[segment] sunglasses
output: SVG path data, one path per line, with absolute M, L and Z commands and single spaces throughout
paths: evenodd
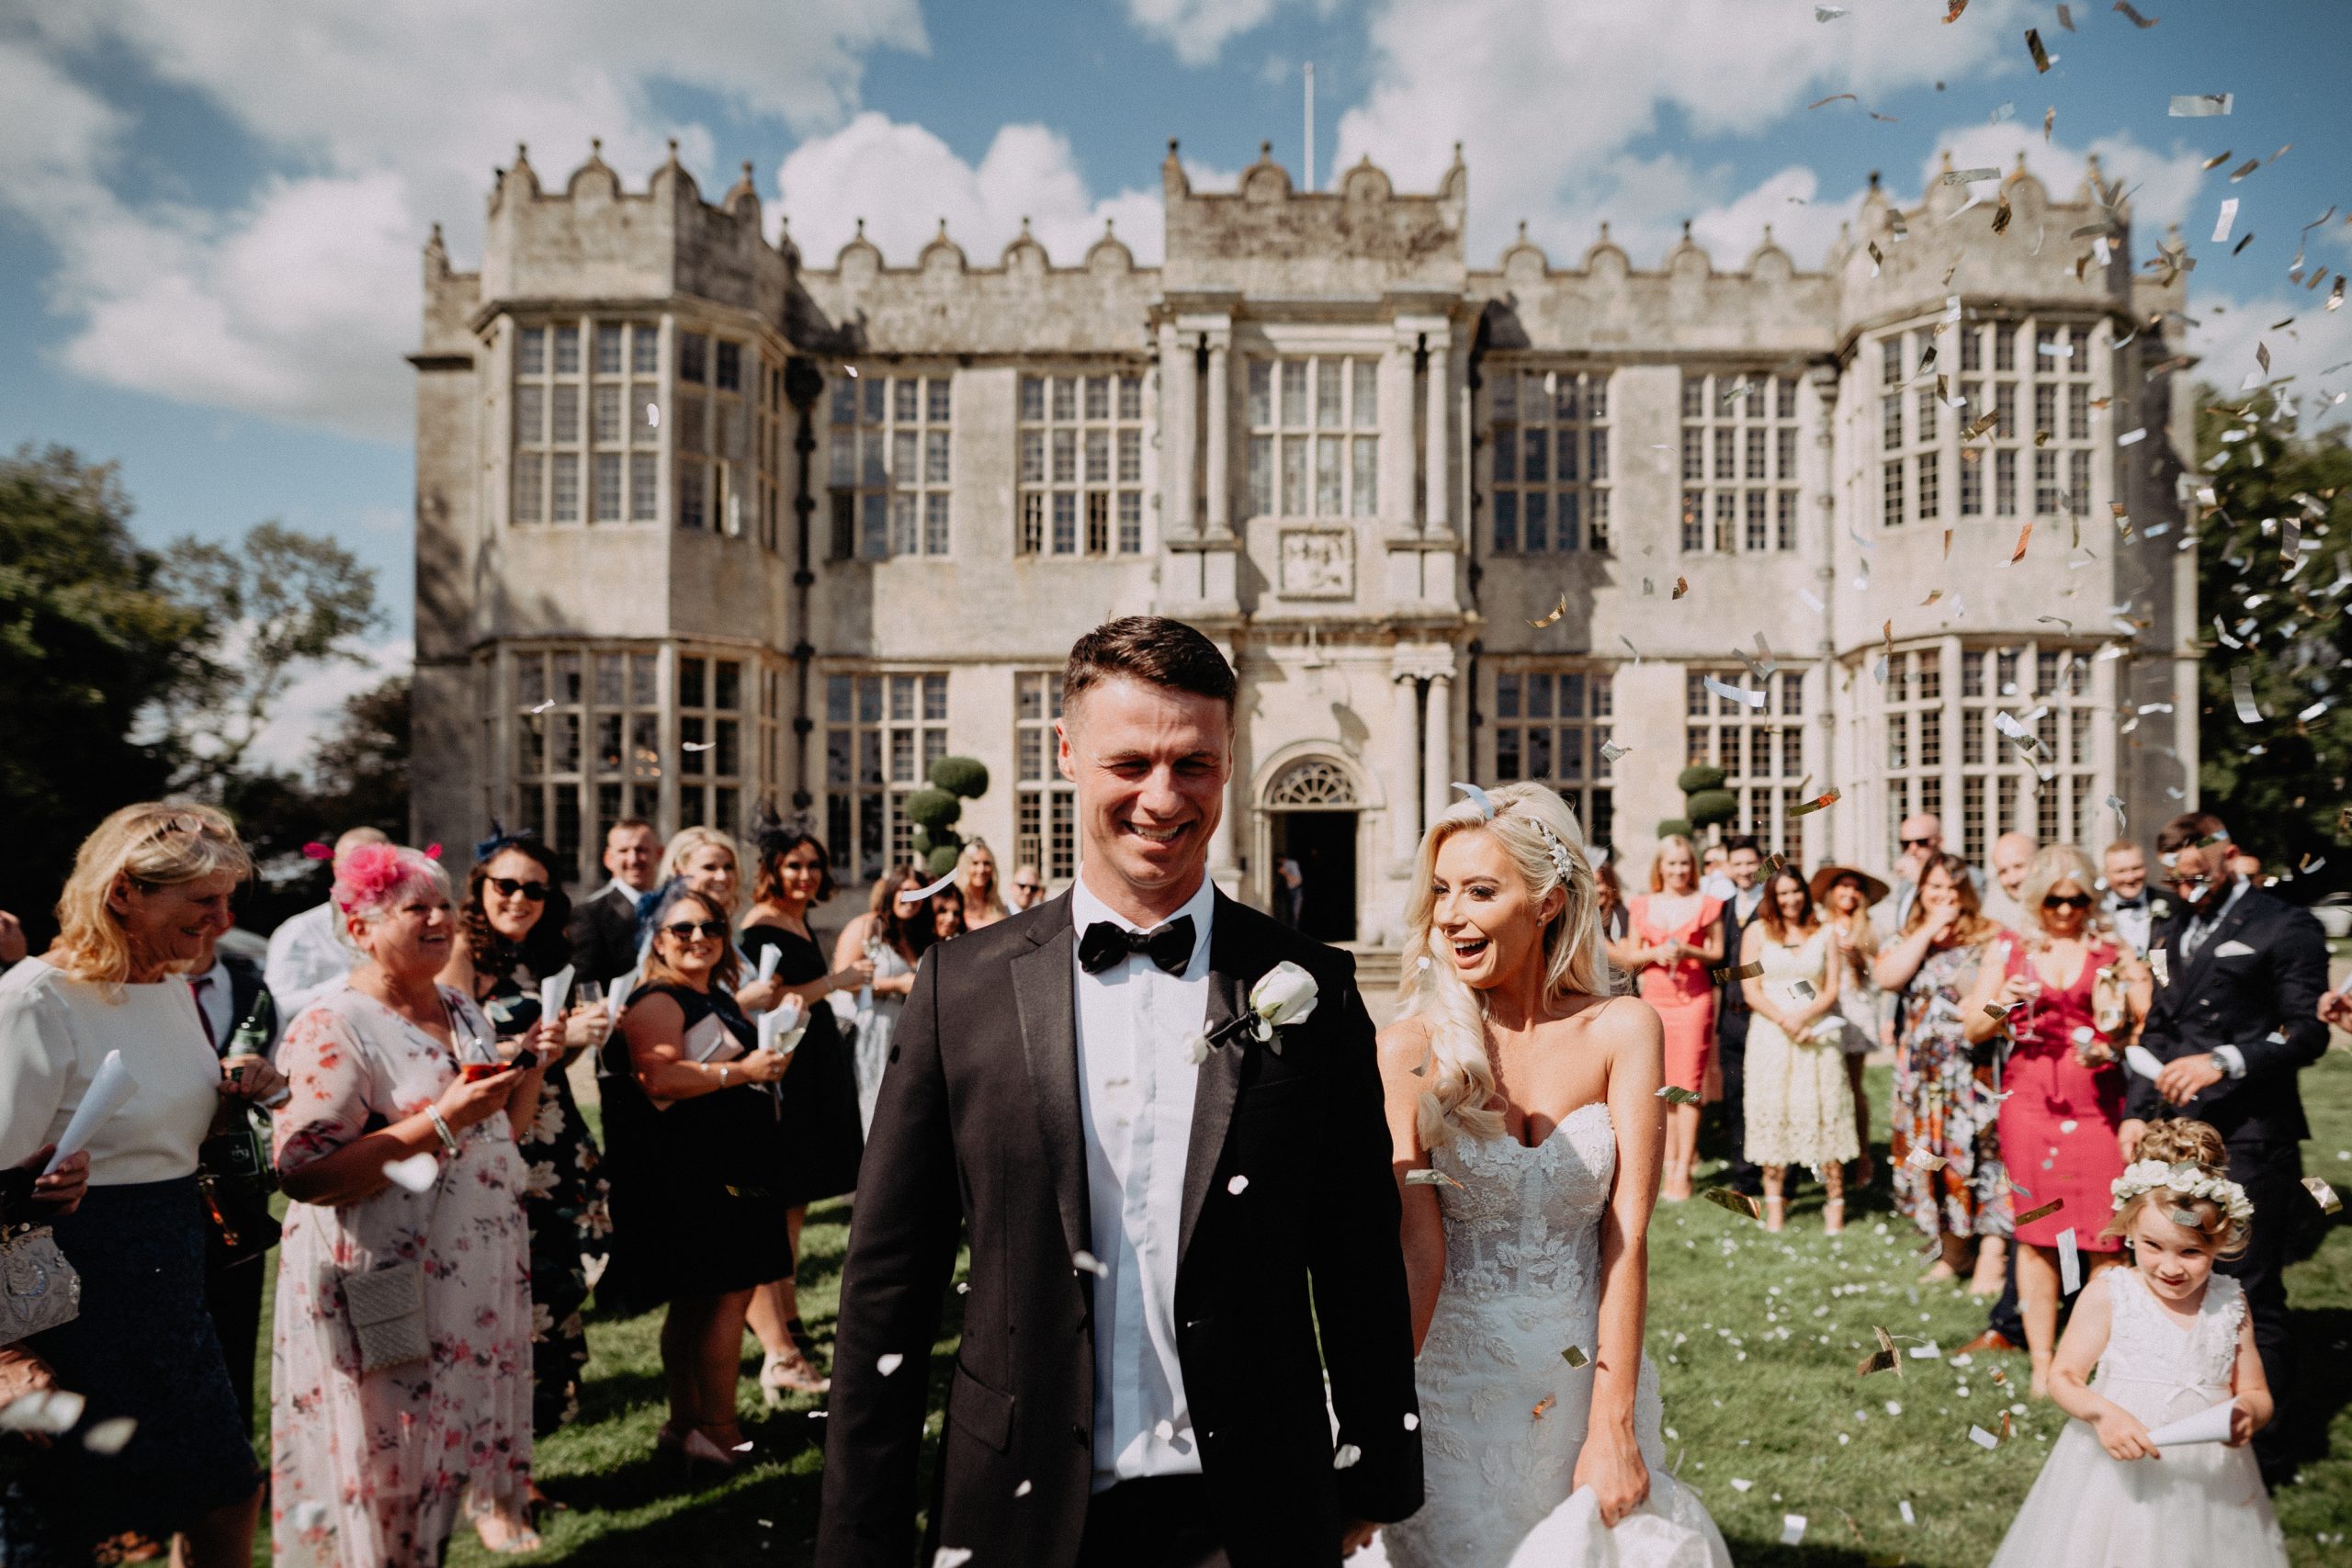
M 545 902 L 550 891 L 549 884 L 537 880 L 523 881 L 506 877 L 492 876 L 487 879 L 490 886 L 507 897 L 521 897 L 532 902 Z
M 1037 891 L 1041 890 L 1041 885 L 1035 882 L 1017 882 L 1013 885 L 1016 891 L 1024 892 Z
M 683 921 L 665 925 L 662 929 L 665 933 L 683 942 L 691 941 L 698 936 L 719 939 L 727 934 L 728 927 L 725 922 L 718 920 Z
M 1927 849 L 1932 847 L 1934 840 L 1927 838 L 1914 839 L 1905 838 L 1899 840 L 1902 849 L 1907 851 L 1915 849 Z
M 2086 893 L 2069 896 L 2050 895 L 2044 897 L 2041 907 L 2046 909 L 2067 908 L 2080 910 L 2089 908 L 2095 900 Z

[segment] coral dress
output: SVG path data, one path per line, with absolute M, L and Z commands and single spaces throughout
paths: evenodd
M 2074 984 L 2061 990 L 2042 980 L 2041 995 L 2020 1010 L 2013 1026 L 2016 1043 L 2006 1062 L 1998 1124 L 2002 1159 L 2013 1186 L 2012 1212 L 2028 1212 L 2061 1199 L 2063 1209 L 2017 1228 L 2018 1240 L 2045 1247 L 2059 1247 L 2058 1233 L 2071 1228 L 2082 1251 L 2116 1252 L 2122 1243 L 2098 1235 L 2111 1213 L 2111 1183 L 2124 1172 L 2117 1134 L 2123 1113 L 2125 1073 L 2118 1060 L 2086 1067 L 2076 1055 L 2083 1041 L 2108 1042 L 2095 1028 L 2093 994 L 2098 970 L 2119 962 L 2120 950 L 2109 942 L 2093 947 Z M 2012 943 L 2006 974 L 2039 978 L 2021 943 Z
M 1639 995 L 1657 1010 L 1663 1026 L 1665 1082 L 1698 1093 L 1713 1048 L 1716 987 L 1702 960 L 1685 959 L 1671 964 L 1651 964 L 1640 970 Z M 1633 941 L 1645 947 L 1676 941 L 1693 946 L 1702 945 L 1707 931 L 1721 920 L 1722 901 L 1703 896 L 1694 901 L 1692 913 L 1672 928 L 1657 924 L 1650 914 L 1656 895 L 1630 898 Z

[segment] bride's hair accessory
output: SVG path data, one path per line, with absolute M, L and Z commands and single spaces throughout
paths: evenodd
M 1534 825 L 1544 842 L 1547 853 L 1558 876 L 1564 885 L 1574 879 L 1574 862 L 1570 852 L 1566 844 L 1547 823 L 1536 818 Z

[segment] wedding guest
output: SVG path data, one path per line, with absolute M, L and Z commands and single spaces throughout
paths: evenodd
M 2149 892 L 2147 861 L 2139 844 L 2121 840 L 2107 847 L 2102 858 L 2107 893 L 2103 908 L 2117 934 L 2135 957 L 2144 958 L 2152 944 L 2153 926 L 2162 917 L 2154 907 L 2160 902 Z
M 752 1457 L 735 1418 L 744 1314 L 756 1288 L 790 1269 L 775 1089 L 794 1058 L 757 1047 L 757 1031 L 729 993 L 738 964 L 726 908 L 715 897 L 682 885 L 667 888 L 654 911 L 651 946 L 618 1032 L 606 1043 L 605 1116 L 614 1179 L 615 1275 L 633 1311 L 667 1303 L 661 1344 L 669 1415 L 656 1447 L 681 1455 L 690 1474 L 698 1465 L 731 1472 Z
M 2154 993 L 2141 1042 L 2162 1066 L 2155 1080 L 2132 1075 L 2120 1141 L 2126 1159 L 2134 1158 L 2139 1139 L 2158 1116 L 2192 1116 L 2216 1128 L 2224 1143 L 2231 1175 L 2250 1195 L 2257 1213 L 2245 1254 L 2223 1266 L 2245 1288 L 2265 1373 L 2291 1414 L 2299 1393 L 2284 1276 L 2294 1216 L 2308 1201 L 2301 1189 L 2301 1141 L 2311 1134 L 2299 1090 L 2299 1073 L 2324 1055 L 2329 1036 L 2317 1010 L 2327 982 L 2328 958 L 2324 935 L 2315 917 L 2251 886 L 2232 866 L 2234 848 L 2228 827 L 2209 813 L 2189 813 L 2167 822 L 2155 838 L 2159 861 L 2173 888 L 2177 914 L 2155 931 L 2150 964 L 2167 980 Z M 2294 1474 L 2286 1427 L 2256 1438 L 2256 1450 L 2266 1481 L 2281 1484 Z
M 929 902 L 933 943 L 941 942 L 964 934 L 967 929 L 964 903 L 959 890 L 952 886 L 935 891 Z
M 842 928 L 832 954 L 835 973 L 854 968 L 862 958 L 873 965 L 872 982 L 855 991 L 854 1049 L 862 1129 L 869 1130 L 893 1030 L 912 985 L 921 953 L 932 941 L 927 923 L 922 927 L 920 946 L 911 922 L 924 913 L 921 902 L 903 902 L 903 894 L 925 886 L 927 879 L 909 866 L 877 879 L 869 897 L 869 909 Z
M 215 1117 L 213 1134 L 232 1133 L 236 1141 L 217 1146 L 239 1156 L 239 1170 L 202 1171 L 199 1187 L 208 1182 L 206 1302 L 220 1337 L 244 1426 L 251 1430 L 266 1255 L 276 1244 L 280 1226 L 268 1212 L 268 1189 L 262 1167 L 250 1156 L 259 1149 L 248 1100 L 225 1100 Z M 224 1061 L 245 1021 L 253 1021 L 263 1056 L 273 1055 L 280 1027 L 260 965 L 219 945 L 219 932 L 209 937 L 204 952 L 191 964 L 187 977 L 208 1043 Z
M 1745 1067 L 1749 1010 L 1742 979 L 1729 978 L 1719 983 L 1715 1014 L 1714 1086 L 1707 1092 L 1720 1097 L 1727 1147 L 1724 1184 L 1752 1196 L 1761 1192 L 1760 1172 L 1746 1154 L 1745 1107 Z M 1724 874 L 1733 889 L 1719 915 L 1724 966 L 1736 965 L 1747 931 L 1753 928 L 1766 902 L 1758 879 L 1762 854 L 1754 838 L 1737 835 L 1725 842 Z
M 1629 964 L 1636 971 L 1641 997 L 1657 1010 L 1665 1029 L 1665 1082 L 1697 1094 L 1703 1081 L 1713 1042 L 1713 1019 L 1717 987 L 1708 971 L 1723 964 L 1722 903 L 1698 891 L 1698 856 L 1689 838 L 1672 834 L 1659 842 L 1649 874 L 1649 894 L 1631 899 Z M 1661 1196 L 1672 1201 L 1690 1198 L 1700 1118 L 1697 1103 L 1677 1103 L 1667 1106 L 1668 1129 Z
M 1046 891 L 1044 878 L 1038 866 L 1033 863 L 1025 863 L 1016 867 L 1012 883 L 1011 905 L 1013 912 L 1018 913 L 1035 908 L 1045 900 Z
M 2085 1216 L 2096 1214 L 2124 1166 L 2118 1142 L 2126 1087 L 2120 1057 L 2146 1012 L 2154 987 L 2143 967 L 2117 942 L 2096 914 L 2095 879 L 2087 858 L 2069 844 L 2038 851 L 2021 886 L 2028 921 L 2014 942 L 1996 943 L 2007 961 L 1984 965 L 1963 1009 L 1963 1030 L 1973 1046 L 1996 1041 L 2006 1029 L 2010 1038 L 1997 1115 L 2003 1166 L 2026 1190 L 2009 1201 L 2013 1214 L 2061 1201 L 2064 1208 L 2014 1228 L 2018 1305 L 2031 1362 L 2031 1393 L 2046 1396 L 2061 1301 L 2060 1235 L 2068 1231 L 2090 1271 L 2119 1261 L 2120 1240 L 2091 1233 Z
M 1710 842 L 1703 848 L 1699 884 L 1700 891 L 1720 902 L 1728 901 L 1736 891 L 1736 886 L 1727 874 L 1728 850 L 1723 842 Z
M 530 1305 L 524 1164 L 515 1144 L 539 1096 L 541 1068 L 495 1062 L 491 1022 L 466 992 L 438 983 L 458 932 L 448 878 L 436 860 L 401 846 L 358 846 L 339 863 L 333 898 L 358 962 L 347 985 L 324 994 L 291 1023 L 280 1053 L 293 1094 L 276 1115 L 276 1152 L 288 1207 L 276 1305 L 271 1496 L 277 1563 L 313 1568 L 434 1568 L 462 1509 L 494 1551 L 536 1551 L 539 1538 L 524 1523 L 532 1464 Z M 369 1322 L 379 1357 L 368 1356 L 345 1282 L 358 1275 L 414 1267 L 418 1305 L 401 1320 Z M 552 1029 L 533 1029 L 524 1048 L 553 1048 Z
M 28 951 L 27 939 L 21 921 L 12 913 L 0 908 L 0 974 L 25 959 Z
M 1634 987 L 1630 964 L 1621 954 L 1621 943 L 1627 939 L 1630 929 L 1630 915 L 1625 904 L 1623 886 L 1612 860 L 1604 849 L 1602 858 L 1594 863 L 1597 906 L 1597 924 L 1607 962 L 1602 973 L 1607 995 L 1629 994 Z
M 629 818 L 615 822 L 607 831 L 601 863 L 611 877 L 604 888 L 574 908 L 568 927 L 571 960 L 579 978 L 606 984 L 632 971 L 638 959 L 639 906 L 661 886 L 659 866 L 663 846 L 653 826 L 641 818 Z
M 732 933 L 732 923 L 741 915 L 745 882 L 740 851 L 733 838 L 714 829 L 697 826 L 684 829 L 669 841 L 658 874 L 657 887 L 664 893 L 675 882 L 712 897 L 728 913 L 730 923 L 729 943 L 737 954 L 739 969 L 749 970 L 741 943 Z M 730 988 L 740 1008 L 750 1017 L 777 1005 L 786 987 L 774 976 L 762 981 L 753 975 L 740 976 Z M 639 900 L 644 915 L 639 923 L 640 942 L 650 941 L 651 912 L 659 898 Z
M 1304 870 L 1295 858 L 1285 856 L 1277 860 L 1271 913 L 1279 920 L 1295 929 L 1300 927 L 1305 912 Z
M 1981 1062 L 1964 1036 L 1962 1010 L 1990 942 L 1999 931 L 1979 913 L 1977 890 L 1965 863 L 1954 855 L 1938 854 L 1925 863 L 1905 926 L 1876 961 L 1876 980 L 1897 997 L 1894 1098 L 1890 1143 L 1897 1204 L 1939 1247 L 1940 1257 L 1923 1278 L 1933 1281 L 1952 1279 L 1967 1267 L 1972 1241 L 1978 1247 L 1971 1293 L 1999 1294 L 2006 1271 L 2007 1185 L 2000 1160 L 1989 1061 Z
M 2030 835 L 2014 831 L 1998 835 L 1992 847 L 1991 861 L 1994 886 L 1984 889 L 1983 915 L 2009 931 L 2022 932 L 2035 916 L 2020 897 L 2038 845 Z
M 964 847 L 956 861 L 954 886 L 962 897 L 967 929 L 976 930 L 1001 919 L 1010 914 L 997 887 L 997 869 L 994 855 L 983 840 L 975 837 Z
M 352 968 L 351 953 L 341 940 L 342 922 L 331 898 L 282 921 L 270 934 L 265 966 L 266 978 L 281 1018 L 290 1022 L 322 991 L 342 984 Z M 387 834 L 370 826 L 348 829 L 335 841 L 331 857 L 335 869 L 356 847 L 390 842 Z
M 601 1157 L 565 1070 L 580 1053 L 599 1051 L 611 1027 L 603 1003 L 570 1007 L 552 1022 L 559 1033 L 548 1043 L 539 1099 L 517 1122 L 517 1142 L 526 1172 L 523 1205 L 529 1232 L 533 1333 L 533 1433 L 542 1439 L 575 1416 L 588 1349 L 582 1313 L 589 1294 L 588 1258 L 607 1253 L 609 1185 L 600 1171 Z M 489 1020 L 503 1056 L 513 1055 L 541 1021 L 540 984 L 571 964 L 570 906 L 555 853 L 534 834 L 499 834 L 479 845 L 443 984 L 472 997 Z
M 1858 1155 L 1850 1181 L 1859 1188 L 1872 1184 L 1876 1172 L 1870 1142 L 1870 1099 L 1864 1080 L 1868 1055 L 1892 1041 L 1884 998 L 1874 975 L 1880 942 L 1869 911 L 1889 894 L 1887 884 L 1858 869 L 1828 863 L 1816 872 L 1809 886 L 1835 942 L 1840 965 L 1838 1010 L 1845 1021 L 1841 1050 L 1852 1100 Z
M 1882 908 L 1888 923 L 1882 931 L 1882 939 L 1894 936 L 1906 927 L 1922 875 L 1928 865 L 1944 853 L 1944 837 L 1939 818 L 1929 812 L 1905 818 L 1898 828 L 1899 852 L 1895 867 L 1895 882 L 1893 900 Z M 1973 865 L 1966 871 L 1981 902 L 1984 890 L 1984 878 Z
M 787 1213 L 789 1259 L 785 1269 L 769 1277 L 750 1303 L 749 1320 L 764 1350 L 761 1386 L 771 1402 L 784 1391 L 821 1394 L 830 1385 L 817 1363 L 818 1346 L 800 1318 L 794 1272 L 808 1204 L 846 1194 L 854 1189 L 864 1142 L 856 1067 L 831 1006 L 820 1005 L 833 992 L 854 993 L 874 983 L 876 963 L 860 953 L 847 964 L 832 965 L 808 925 L 808 912 L 836 892 L 825 845 L 807 831 L 778 827 L 761 835 L 752 907 L 741 933 L 746 961 L 757 963 L 765 948 L 780 949 L 774 984 L 791 991 L 809 1013 L 810 1024 L 794 1057 L 794 1076 L 782 1096 L 783 1163 L 776 1180 Z
M 1843 1163 L 1857 1156 L 1851 1092 L 1844 1070 L 1845 1020 L 1838 1009 L 1844 966 L 1830 930 L 1817 916 L 1809 888 L 1798 872 L 1785 866 L 1770 876 L 1761 890 L 1760 915 L 1741 939 L 1740 964 L 1761 965 L 1762 973 L 1741 980 L 1750 1018 L 1745 1043 L 1748 1055 L 1744 1081 L 1746 1158 L 1761 1170 L 1766 1229 L 1784 1229 L 1786 1168 L 1793 1163 L 1810 1167 L 1825 1187 L 1825 1232 L 1837 1235 L 1844 1230 Z
M 81 1279 L 79 1315 L 23 1342 L 53 1371 L 55 1384 L 85 1395 L 84 1428 L 125 1416 L 137 1424 L 120 1452 L 104 1457 L 76 1439 L 54 1445 L 43 1460 L 36 1495 L 62 1547 L 85 1553 L 100 1540 L 128 1533 L 167 1541 L 189 1568 L 247 1568 L 259 1501 L 259 1477 L 218 1335 L 204 1302 L 206 1228 L 197 1179 L 198 1153 L 224 1094 L 266 1099 L 283 1081 L 265 1063 L 232 1080 L 206 1042 L 184 973 L 228 921 L 231 896 L 252 864 L 228 818 L 208 807 L 153 802 L 122 807 L 107 818 L 81 845 L 58 904 L 56 943 L 0 976 L 0 1168 L 21 1166 L 60 1138 L 109 1054 L 117 1051 L 137 1089 L 89 1136 L 87 1186 L 77 1208 L 52 1220 L 55 1242 Z

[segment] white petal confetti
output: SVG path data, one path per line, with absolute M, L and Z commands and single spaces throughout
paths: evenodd
M 1343 1470 L 1353 1467 L 1363 1457 L 1359 1447 L 1351 1443 L 1341 1443 L 1335 1452 L 1333 1461 L 1333 1470 Z
M 1088 1250 L 1080 1249 L 1072 1255 L 1072 1261 L 1077 1269 L 1094 1274 L 1098 1278 L 1108 1278 L 1110 1271 L 1108 1265 L 1099 1259 Z
M 1806 1516 L 1795 1514 L 1784 1514 L 1780 1540 L 1782 1544 L 1792 1546 L 1800 1544 L 1804 1538 L 1808 1523 Z
M 60 1434 L 71 1429 L 80 1419 L 85 1406 L 84 1395 L 69 1390 L 49 1389 L 25 1393 L 0 1409 L 0 1430 Z
M 1900 1500 L 1898 1505 L 1901 1517 L 1905 1526 L 1916 1526 L 1917 1521 L 1911 1503 L 1907 1500 Z
M 1032 1481 L 1025 1479 L 1015 1489 L 1013 1495 L 1017 1498 L 1031 1495 L 1034 1490 L 1034 1484 Z
M 1227 1183 L 1227 1190 L 1230 1195 L 1240 1196 L 1250 1185 L 1250 1179 L 1246 1175 L 1237 1174 Z
M 118 1416 L 96 1424 L 83 1436 L 83 1445 L 87 1451 L 104 1456 L 117 1455 L 125 1448 L 136 1432 L 138 1425 L 136 1418 L 129 1416 Z
M 937 1549 L 932 1561 L 932 1568 L 960 1568 L 973 1560 L 975 1553 L 973 1549 L 944 1546 Z
M 2000 1440 L 1997 1436 L 1980 1426 L 1972 1425 L 1968 1434 L 1971 1440 L 1988 1451 L 1999 1448 Z
M 2063 1295 L 2073 1296 L 2081 1287 L 2081 1265 L 2076 1233 L 2072 1226 L 2059 1232 L 2058 1244 Z
M 878 1357 L 876 1364 L 877 1371 L 883 1376 L 887 1377 L 891 1375 L 901 1367 L 905 1359 L 902 1353 L 896 1352 L 888 1352 Z
M 433 1188 L 439 1172 L 438 1160 L 431 1153 L 419 1153 L 406 1157 L 387 1162 L 382 1168 L 385 1176 L 395 1184 L 412 1193 L 421 1194 Z
M 1419 1418 L 1416 1413 L 1408 1412 L 1403 1416 L 1403 1425 L 1406 1430 L 1410 1431 L 1417 1430 L 1419 1425 Z
M 1176 1434 L 1176 1429 L 1171 1420 L 1163 1417 L 1154 1425 L 1154 1432 L 1160 1441 L 1167 1443 L 1173 1441 Z
M 1733 1478 L 1730 1483 L 1735 1490 L 1744 1493 L 1751 1489 L 1755 1483 L 1750 1479 Z

